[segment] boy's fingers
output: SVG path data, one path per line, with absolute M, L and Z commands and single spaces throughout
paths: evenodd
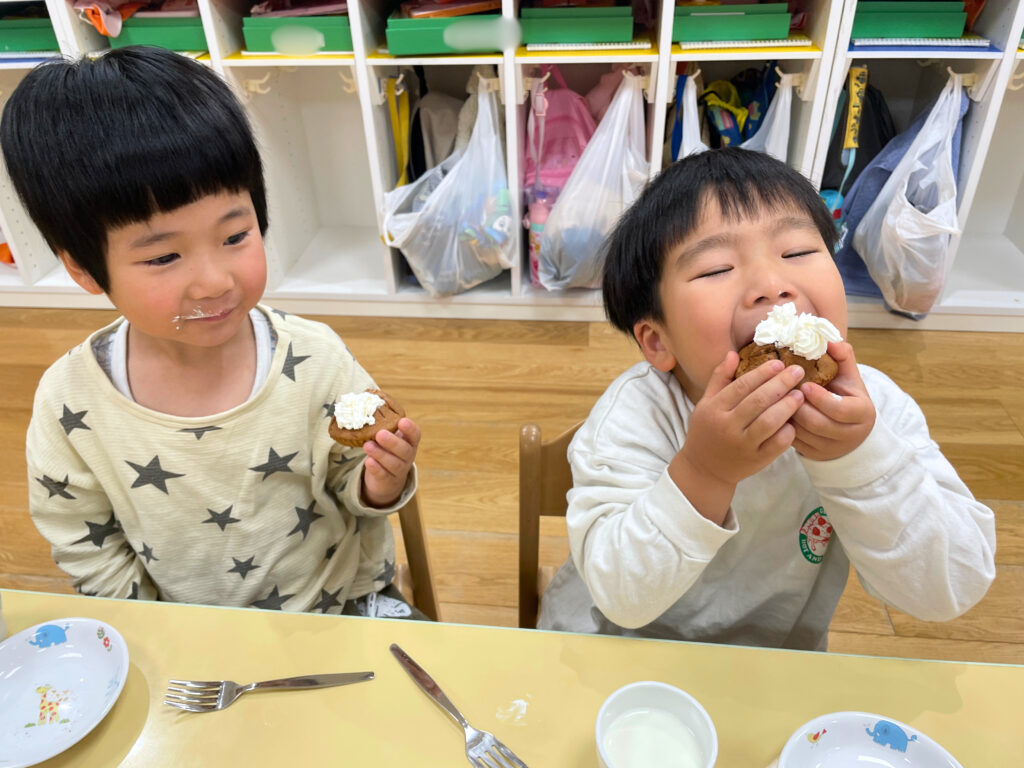
M 803 369 L 799 366 L 791 366 L 777 373 L 754 390 L 740 403 L 735 407 L 734 412 L 739 423 L 743 426 L 748 428 L 767 410 L 796 388 L 805 375 Z M 756 370 L 764 368 L 771 364 L 766 364 Z
M 366 442 L 363 447 L 368 457 L 367 464 L 372 460 L 376 465 L 380 472 L 381 476 L 395 476 L 398 470 L 397 467 L 403 462 L 378 444 L 374 439 Z
M 809 404 L 830 420 L 843 424 L 857 423 L 861 417 L 859 404 L 855 397 L 842 397 L 814 383 L 806 383 L 800 387 Z
M 744 374 L 730 383 L 722 390 L 721 405 L 729 410 L 734 410 L 767 382 L 777 376 L 786 366 L 780 360 L 771 360 Z M 731 369 L 735 373 L 735 365 Z M 738 365 L 738 354 L 736 358 Z
M 723 361 L 714 369 L 708 382 L 705 388 L 703 398 L 711 398 L 717 395 L 731 383 L 735 372 L 739 362 L 739 358 L 738 354 L 730 350 Z
M 398 434 L 404 438 L 413 448 L 417 447 L 421 439 L 421 431 L 417 424 L 411 419 L 407 417 L 402 417 L 398 423 Z
M 784 426 L 804 402 L 803 394 L 798 390 L 792 390 L 783 395 L 779 400 L 761 412 L 746 429 L 746 433 L 750 440 L 756 444 L 760 445 Z

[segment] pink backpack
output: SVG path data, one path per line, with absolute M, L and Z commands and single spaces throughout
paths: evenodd
M 544 77 L 536 79 L 531 90 L 531 109 L 528 116 L 526 136 L 526 148 L 523 159 L 523 187 L 526 199 L 527 213 L 524 224 L 529 229 L 529 251 L 531 279 L 534 285 L 540 285 L 537 270 L 542 234 L 545 222 L 560 193 L 596 128 L 585 98 L 569 89 L 556 65 L 543 65 Z M 549 73 L 561 87 L 553 90 L 545 86 Z

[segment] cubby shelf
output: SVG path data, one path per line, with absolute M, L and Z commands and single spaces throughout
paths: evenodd
M 671 40 L 675 4 L 666 0 L 657 8 L 653 28 L 637 34 L 650 48 L 529 51 L 522 45 L 503 54 L 392 56 L 385 52 L 385 0 L 350 0 L 353 52 L 297 56 L 244 54 L 241 27 L 247 0 L 199 0 L 208 51 L 198 57 L 234 85 L 248 107 L 265 158 L 270 206 L 268 301 L 295 311 L 336 314 L 583 320 L 603 319 L 600 292 L 593 290 L 550 292 L 530 285 L 523 233 L 518 232 L 520 259 L 499 277 L 454 298 L 434 299 L 410 280 L 404 258 L 380 239 L 383 196 L 397 180 L 387 104 L 380 103 L 380 80 L 411 66 L 423 67 L 431 89 L 466 98 L 466 81 L 474 65 L 491 65 L 500 80 L 500 110 L 506 138 L 507 171 L 517 220 L 521 215 L 518 151 L 528 111 L 521 84 L 542 63 L 558 63 L 572 87 L 584 92 L 615 64 L 635 64 L 649 76 L 646 114 L 652 177 L 660 170 L 677 68 L 702 68 L 705 77 L 728 77 L 745 68 L 777 59 L 782 70 L 803 75 L 794 100 L 788 162 L 818 185 L 821 179 L 837 105 L 851 62 L 868 63 L 872 83 L 884 92 L 899 131 L 942 89 L 946 67 L 977 76 L 976 99 L 965 117 L 959 179 L 959 214 L 964 233 L 951 244 L 952 262 L 942 299 L 924 321 L 910 321 L 887 312 L 879 302 L 850 299 L 852 325 L 1024 331 L 1024 223 L 1024 158 L 1015 139 L 1024 114 L 1024 92 L 1015 91 L 1015 70 L 1024 53 L 1018 46 L 1024 27 L 1024 0 L 988 0 L 972 31 L 992 41 L 992 48 L 864 49 L 850 43 L 857 0 L 810 0 L 804 33 L 812 42 L 809 46 L 683 49 Z M 63 272 L 21 207 L 4 170 L 0 167 L 0 225 L 20 266 L 0 265 L 0 305 L 84 307 L 109 306 L 104 298 L 84 294 Z M 45 0 L 63 54 L 72 56 L 104 49 L 108 43 L 76 15 L 67 0 Z M 0 59 L 0 106 L 26 72 L 45 56 Z M 517 17 L 518 0 L 503 0 L 502 16 Z

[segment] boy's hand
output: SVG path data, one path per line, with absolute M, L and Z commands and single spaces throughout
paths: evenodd
M 702 397 L 695 407 L 684 445 L 670 465 L 670 474 L 693 505 L 702 515 L 719 524 L 724 518 L 738 482 L 764 468 L 791 446 L 797 429 L 789 421 L 804 402 L 804 395 L 795 388 L 804 375 L 799 365 L 785 369 L 781 361 L 770 361 L 732 381 L 739 359 L 736 352 L 730 351 L 723 362 L 714 370 Z
M 845 342 L 828 344 L 828 352 L 838 364 L 838 373 L 827 389 L 816 384 L 806 383 L 801 388 L 806 400 L 791 420 L 797 431 L 793 444 L 800 456 L 819 461 L 832 460 L 848 454 L 864 441 L 874 426 L 876 414 L 874 405 L 861 378 L 851 345 Z
M 367 457 L 364 466 L 362 496 L 368 506 L 379 508 L 390 506 L 399 498 L 405 486 L 408 474 L 414 462 L 421 436 L 420 428 L 410 418 L 404 417 L 398 423 L 398 431 L 394 433 L 384 430 L 379 431 L 374 439 L 365 443 L 363 449 Z

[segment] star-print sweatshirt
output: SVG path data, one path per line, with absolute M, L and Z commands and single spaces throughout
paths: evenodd
M 620 376 L 603 394 L 567 450 L 575 483 L 568 496 L 567 522 L 571 555 L 543 596 L 540 628 L 801 649 L 823 649 L 827 644 L 827 631 L 852 563 L 867 591 L 889 605 L 924 620 L 943 621 L 963 613 L 983 596 L 994 577 L 994 513 L 976 501 L 930 437 L 923 414 L 913 399 L 880 371 L 861 365 L 860 372 L 878 413 L 873 430 L 859 447 L 834 461 L 811 461 L 789 449 L 763 470 L 739 482 L 722 527 L 701 516 L 668 474 L 668 465 L 685 442 L 694 407 L 674 377 L 641 362 Z
M 360 499 L 364 455 L 361 448 L 343 448 L 330 438 L 327 425 L 338 396 L 376 386 L 336 334 L 326 325 L 261 307 L 278 339 L 267 379 L 248 401 L 222 414 L 199 418 L 169 416 L 143 407 L 119 393 L 97 361 L 91 343 L 96 336 L 111 332 L 123 319 L 99 331 L 48 368 L 39 385 L 26 441 L 32 519 L 50 544 L 54 558 L 79 591 L 89 595 L 339 613 L 344 602 L 384 588 L 394 575 L 394 543 L 387 515 L 402 507 L 416 489 L 415 467 L 400 498 L 389 509 L 368 508 Z

